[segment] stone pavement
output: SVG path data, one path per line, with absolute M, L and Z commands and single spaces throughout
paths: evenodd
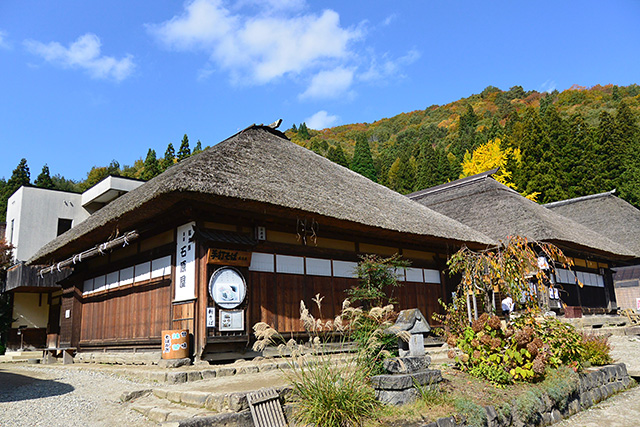
M 606 400 L 555 425 L 559 427 L 633 427 L 640 426 L 640 387 L 636 387 Z M 621 336 L 615 335 L 608 338 L 612 349 L 611 355 L 616 361 L 625 363 L 630 376 L 640 379 L 640 336 Z

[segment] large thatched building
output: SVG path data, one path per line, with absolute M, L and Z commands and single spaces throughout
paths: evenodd
M 551 203 L 544 205 L 548 209 L 581 224 L 622 245 L 635 255 L 635 259 L 627 266 L 621 266 L 615 269 L 614 282 L 616 297 L 619 307 L 640 310 L 640 210 L 615 195 L 615 189 L 608 192 L 580 197 Z
M 73 272 L 63 283 L 59 345 L 84 351 L 117 349 L 160 350 L 162 329 L 188 329 L 193 335 L 193 355 L 205 359 L 233 357 L 247 348 L 253 323 L 265 321 L 283 332 L 300 332 L 299 303 L 302 299 L 312 308 L 311 298 L 318 293 L 324 296 L 322 317 L 331 318 L 338 312 L 345 295 L 344 290 L 355 284 L 354 269 L 360 253 L 391 255 L 398 252 L 413 263 L 402 278 L 404 285 L 396 295 L 401 308 L 417 307 L 430 316 L 438 307 L 438 298 L 444 298 L 447 278 L 442 274 L 447 256 L 464 244 L 480 249 L 497 243 L 485 235 L 433 211 L 289 141 L 282 133 L 269 126 L 254 125 L 209 149 L 184 160 L 138 188 L 122 196 L 49 243 L 31 258 L 30 264 L 49 265 L 41 274 L 72 267 Z
M 519 235 L 532 240 L 553 243 L 559 247 L 574 260 L 577 277 L 585 286 L 581 288 L 577 286 L 574 274 L 562 269 L 556 269 L 555 280 L 561 286 L 563 303 L 570 306 L 611 309 L 615 307 L 615 300 L 611 275 L 611 268 L 614 263 L 633 257 L 632 251 L 584 226 L 554 212 L 522 196 L 512 189 L 496 181 L 492 176 L 498 170 L 493 170 L 413 193 L 407 197 L 498 240 L 505 240 L 508 236 Z

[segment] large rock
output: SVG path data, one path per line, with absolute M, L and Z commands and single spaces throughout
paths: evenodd
M 425 355 L 426 356 L 412 356 L 389 358 L 384 360 L 383 365 L 386 371 L 391 374 L 401 374 L 412 373 L 427 369 L 430 366 L 431 358 Z

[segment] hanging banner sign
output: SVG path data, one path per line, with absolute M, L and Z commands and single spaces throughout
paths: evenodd
M 191 222 L 177 228 L 176 264 L 175 269 L 175 294 L 174 301 L 181 301 L 195 299 L 195 242 L 190 241 L 194 233 L 193 228 L 196 222 Z
M 234 266 L 247 267 L 251 264 L 251 252 L 210 248 L 208 254 L 208 264 L 214 264 Z

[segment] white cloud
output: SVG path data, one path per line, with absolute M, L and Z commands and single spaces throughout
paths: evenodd
M 263 84 L 287 75 L 296 76 L 306 71 L 322 69 L 327 63 L 344 60 L 349 57 L 349 44 L 361 36 L 360 30 L 341 27 L 339 15 L 330 9 L 318 14 L 273 15 L 266 13 L 257 13 L 253 16 L 234 14 L 219 0 L 195 0 L 186 5 L 184 13 L 158 25 L 149 25 L 148 30 L 165 46 L 178 50 L 197 49 L 209 54 L 211 60 L 229 72 L 234 80 L 257 84 Z M 301 2 L 287 1 L 288 8 L 292 8 Z M 274 3 L 270 0 L 264 0 L 259 3 Z
M 324 129 L 330 127 L 336 123 L 339 119 L 339 117 L 334 115 L 328 115 L 327 111 L 321 110 L 305 120 L 307 126 L 312 129 L 319 130 Z
M 310 98 L 317 99 L 323 99 L 336 98 L 345 93 L 352 85 L 354 77 L 354 70 L 340 67 L 333 70 L 319 72 L 311 79 L 311 83 L 305 92 L 300 95 L 300 99 L 306 99 Z
M 397 13 L 396 15 L 395 13 L 390 15 L 382 22 L 382 26 L 387 26 L 397 19 Z
M 146 26 L 149 33 L 164 47 L 178 51 L 194 51 L 206 54 L 207 59 L 197 74 L 198 81 L 208 78 L 215 73 L 225 73 L 234 84 L 262 85 L 278 81 L 288 80 L 309 85 L 299 95 L 300 100 L 323 98 L 353 97 L 354 92 L 352 86 L 357 82 L 370 83 L 402 75 L 402 67 L 416 60 L 419 55 L 414 49 L 402 57 L 393 59 L 385 55 L 381 60 L 375 60 L 373 52 L 362 48 L 362 43 L 368 34 L 366 20 L 350 27 L 342 26 L 338 12 L 328 9 L 311 13 L 305 0 L 240 0 L 233 2 L 222 0 L 188 0 L 182 11 L 166 21 Z M 395 19 L 396 15 L 389 15 L 382 25 L 388 25 Z
M 8 35 L 6 31 L 0 30 L 0 48 L 9 49 L 11 46 L 8 41 L 7 39 L 7 35 Z
M 133 72 L 135 65 L 131 55 L 127 55 L 123 58 L 118 60 L 113 57 L 107 56 L 101 56 L 101 43 L 99 38 L 94 34 L 88 33 L 81 36 L 67 48 L 56 42 L 51 42 L 47 44 L 37 41 L 27 39 L 24 43 L 27 49 L 32 53 L 42 57 L 46 61 L 63 67 L 76 68 L 87 70 L 92 77 L 100 79 L 113 79 L 117 81 L 121 81 L 128 77 Z
M 294 11 L 298 11 L 304 9 L 306 6 L 306 0 L 245 0 L 237 2 L 238 6 L 242 6 L 247 5 L 255 7 L 256 6 L 261 7 L 266 13 L 273 12 L 273 13 L 285 10 Z
M 547 80 L 541 85 L 540 90 L 541 92 L 545 92 L 549 93 L 553 92 L 556 88 L 556 84 L 555 81 L 551 80 Z
M 395 77 L 401 75 L 401 70 L 405 67 L 417 61 L 421 55 L 419 51 L 412 49 L 400 58 L 390 59 L 386 53 L 380 61 L 375 58 L 371 58 L 371 63 L 367 71 L 364 72 L 359 75 L 360 80 L 368 82 L 384 80 L 391 77 Z

